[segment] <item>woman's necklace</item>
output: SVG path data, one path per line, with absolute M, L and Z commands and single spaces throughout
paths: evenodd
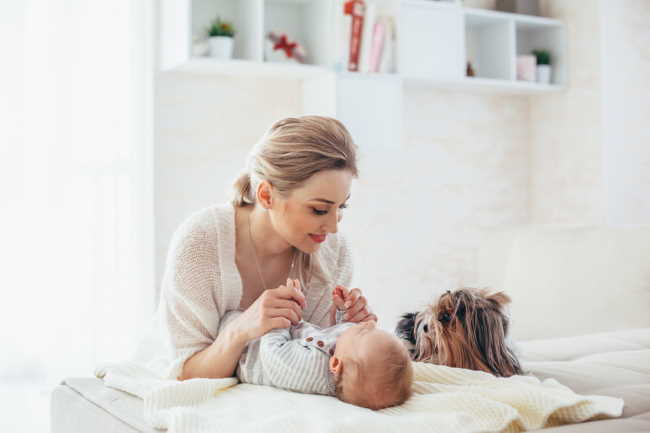
M 258 260 L 256 248 L 255 243 L 252 236 L 251 221 L 250 212 L 248 215 L 248 221 L 249 235 L 251 243 L 253 248 L 254 254 L 254 258 L 258 274 L 263 286 L 265 292 L 268 288 L 262 274 L 260 265 Z M 295 248 L 292 253 L 292 259 L 289 272 L 289 277 L 292 274 L 294 266 L 295 259 L 296 253 L 295 255 Z

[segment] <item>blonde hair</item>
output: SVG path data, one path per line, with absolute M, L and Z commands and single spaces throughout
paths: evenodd
M 235 180 L 232 204 L 236 207 L 254 205 L 257 188 L 262 181 L 268 181 L 281 196 L 287 196 L 312 176 L 322 170 L 349 170 L 354 177 L 358 176 L 356 146 L 349 132 L 341 122 L 333 118 L 318 116 L 287 117 L 275 122 L 256 144 L 248 155 L 246 167 L 240 176 Z M 307 283 L 314 272 L 319 272 L 318 263 L 312 270 L 312 262 L 309 255 L 299 251 L 296 263 L 297 276 L 303 284 Z
M 375 410 L 381 409 L 402 404 L 412 395 L 413 371 L 410 357 L 405 347 L 401 343 L 396 342 L 378 352 L 373 360 L 378 364 L 374 367 L 382 372 L 372 377 L 368 372 L 368 366 L 358 360 L 346 358 L 343 373 L 335 379 L 335 393 L 338 398 L 349 403 Z M 355 392 L 350 392 L 347 388 L 354 388 Z

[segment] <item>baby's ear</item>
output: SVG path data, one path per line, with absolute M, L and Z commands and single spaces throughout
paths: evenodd
M 343 366 L 341 360 L 335 356 L 332 356 L 329 361 L 329 370 L 333 375 L 338 377 L 341 374 Z

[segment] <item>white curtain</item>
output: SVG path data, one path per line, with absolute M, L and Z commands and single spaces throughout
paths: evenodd
M 17 401 L 7 389 L 29 383 L 43 395 L 66 376 L 91 376 L 95 362 L 123 359 L 129 355 L 153 309 L 153 219 L 152 82 L 154 63 L 153 38 L 154 0 L 18 0 L 0 4 L 0 58 L 0 242 L 0 402 L 3 414 Z M 0 426 L 10 422 L 4 415 Z

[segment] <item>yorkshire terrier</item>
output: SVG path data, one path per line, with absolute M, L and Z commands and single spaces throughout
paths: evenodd
M 509 321 L 503 309 L 510 302 L 510 298 L 502 291 L 490 295 L 486 289 L 461 288 L 454 291 L 448 291 L 440 296 L 437 302 L 429 306 L 422 312 L 404 314 L 396 326 L 396 333 L 408 348 L 413 361 L 428 362 L 453 367 L 485 371 L 501 377 L 523 374 L 519 361 L 512 350 L 506 343 Z

